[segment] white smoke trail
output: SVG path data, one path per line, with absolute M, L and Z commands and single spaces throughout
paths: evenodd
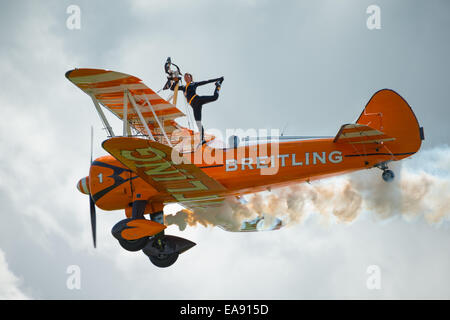
M 195 213 L 184 210 L 172 215 L 166 216 L 166 224 L 177 224 L 182 231 L 187 225 L 193 226 L 199 224 L 204 226 L 226 225 L 233 230 L 238 230 L 243 221 L 264 215 L 266 222 L 279 217 L 286 226 L 304 222 L 310 214 L 320 214 L 324 222 L 332 223 L 349 223 L 353 221 L 364 212 L 370 213 L 379 219 L 385 219 L 396 215 L 400 215 L 409 221 L 423 217 L 429 224 L 438 225 L 450 219 L 450 148 L 446 146 L 420 151 L 414 157 L 390 164 L 397 176 L 393 182 L 387 183 L 381 179 L 381 171 L 377 169 L 366 170 L 343 176 L 307 183 L 300 184 L 267 192 L 259 193 L 249 197 L 247 205 L 234 200 L 229 201 L 220 208 L 196 209 Z

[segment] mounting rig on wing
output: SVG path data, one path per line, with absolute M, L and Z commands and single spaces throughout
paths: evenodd
M 174 81 L 177 82 L 181 80 L 181 76 L 183 75 L 181 72 L 179 67 L 175 64 L 171 62 L 171 58 L 169 57 L 168 57 L 164 66 L 165 71 L 168 75 L 166 84 L 164 85 L 163 90 L 169 89 Z M 172 70 L 171 67 L 172 65 L 175 66 L 176 70 Z
M 181 75 L 182 76 L 183 75 L 180 70 L 179 66 L 173 63 L 172 62 L 170 57 L 168 57 L 164 66 L 165 71 L 167 74 L 167 81 L 162 90 L 166 90 L 174 87 L 173 103 L 176 107 L 178 90 L 180 81 L 182 81 Z M 175 66 L 175 70 L 172 70 L 171 66 Z

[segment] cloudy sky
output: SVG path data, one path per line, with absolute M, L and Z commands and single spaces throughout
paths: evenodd
M 259 0 L 203 1 L 132 0 L 128 1 L 1 1 L 0 20 L 0 113 L 0 145 L 3 151 L 0 163 L 0 299 L 130 299 L 245 299 L 450 298 L 450 193 L 449 104 L 450 44 L 447 40 L 450 26 L 450 3 L 443 1 L 286 1 L 280 2 Z M 313 207 L 295 224 L 281 231 L 252 234 L 234 234 L 210 227 L 189 227 L 181 233 L 176 226 L 170 226 L 167 232 L 195 241 L 198 245 L 182 255 L 173 267 L 166 269 L 155 268 L 143 254 L 123 251 L 109 232 L 124 213 L 98 211 L 98 247 L 93 250 L 90 232 L 88 199 L 76 190 L 75 184 L 89 172 L 90 125 L 95 129 L 94 156 L 105 155 L 99 144 L 106 137 L 90 98 L 63 77 L 66 71 L 75 67 L 105 68 L 135 75 L 156 91 L 164 85 L 163 63 L 168 56 L 198 80 L 225 76 L 220 99 L 204 108 L 205 128 L 285 128 L 285 135 L 334 135 L 342 124 L 354 121 L 374 92 L 383 88 L 392 88 L 408 101 L 425 131 L 426 138 L 419 153 L 394 167 L 399 179 L 388 187 L 381 183 L 380 171 L 375 169 L 317 183 L 310 188 L 338 190 L 323 212 L 316 212 Z M 356 215 L 346 220 L 329 214 L 339 203 L 341 186 L 348 184 L 362 197 L 362 203 Z M 81 9 L 80 29 L 67 28 L 68 8 L 71 4 Z M 372 30 L 367 27 L 369 5 L 380 7 L 381 28 Z M 67 285 L 70 266 L 77 266 L 81 272 L 81 288 L 70 290 Z M 369 286 L 374 265 L 380 276 L 380 288 Z M 201 87 L 200 93 L 209 93 L 214 87 Z M 113 124 L 120 131 L 120 123 L 110 117 Z

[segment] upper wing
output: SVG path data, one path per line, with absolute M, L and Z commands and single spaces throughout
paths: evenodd
M 126 90 L 132 95 L 145 121 L 155 138 L 160 137 L 158 140 L 164 143 L 162 131 L 159 126 L 155 114 L 158 118 L 167 135 L 170 137 L 175 130 L 181 128 L 173 119 L 186 115 L 172 104 L 162 98 L 151 89 L 146 86 L 139 78 L 123 73 L 99 69 L 75 69 L 67 72 L 66 77 L 79 88 L 89 95 L 93 95 L 100 103 L 121 119 L 124 120 L 124 99 Z M 131 126 L 143 134 L 148 135 L 146 131 L 145 126 L 140 119 L 128 97 L 127 100 L 127 119 Z M 146 104 L 147 99 L 152 107 Z
M 212 202 L 220 200 L 226 188 L 205 173 L 196 165 L 184 162 L 178 164 L 177 159 L 173 159 L 172 154 L 173 149 L 166 145 L 146 139 L 127 137 L 114 137 L 103 142 L 102 146 L 106 150 L 123 164 L 152 186 L 158 191 L 163 194 L 168 194 L 173 198 L 173 202 L 189 203 Z
M 368 143 L 378 143 L 386 141 L 392 141 L 396 138 L 391 137 L 380 131 L 370 127 L 366 125 L 356 124 L 344 124 L 340 129 L 332 142 L 339 143 L 359 144 Z

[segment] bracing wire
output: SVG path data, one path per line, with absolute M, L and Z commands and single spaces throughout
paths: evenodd
M 194 131 L 193 122 L 193 112 L 190 107 L 189 109 L 187 98 L 183 93 L 184 99 L 184 107 L 188 123 L 188 129 Z M 181 85 L 182 81 L 182 79 L 180 82 Z
M 186 97 L 183 98 L 185 98 L 184 101 L 185 111 L 187 116 L 188 124 L 189 129 L 193 131 L 194 129 L 193 125 L 193 121 L 192 119 L 193 117 L 191 108 L 188 107 L 188 103 Z

